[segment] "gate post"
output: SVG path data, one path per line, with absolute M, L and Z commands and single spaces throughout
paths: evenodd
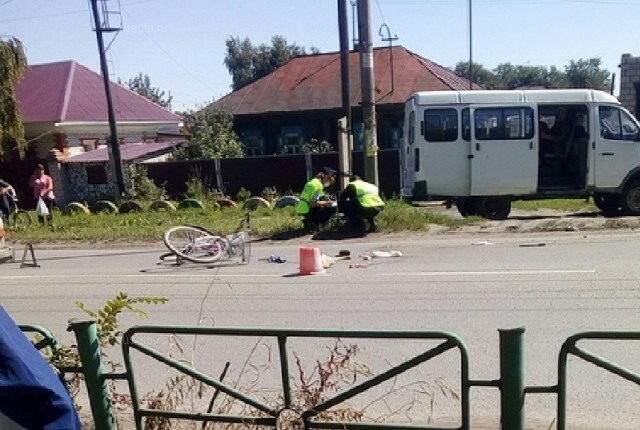
M 525 392 L 524 337 L 525 328 L 514 328 L 516 329 L 499 330 L 500 348 L 500 369 L 501 373 L 500 382 L 501 414 L 501 430 L 525 430 L 525 412 L 524 408 Z
M 111 405 L 111 398 L 104 375 L 104 371 L 99 340 L 97 335 L 96 322 L 90 320 L 86 321 L 76 321 L 70 322 L 69 329 L 74 331 L 76 337 L 81 365 L 87 389 L 92 413 L 95 425 L 95 430 L 116 430 L 115 417 Z

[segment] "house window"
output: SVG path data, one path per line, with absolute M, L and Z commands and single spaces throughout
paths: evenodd
M 88 184 L 94 185 L 107 184 L 107 177 L 105 167 L 105 165 L 101 164 L 95 165 L 90 165 L 86 167 L 87 180 Z
M 98 149 L 99 143 L 99 139 L 95 138 L 92 138 L 88 139 L 82 138 L 84 139 L 80 139 L 80 143 L 82 147 L 83 147 L 85 152 L 90 151 L 97 149 Z
M 353 150 L 362 151 L 364 146 L 364 138 L 363 134 L 364 128 L 362 122 L 357 122 L 352 125 L 353 141 Z
M 296 154 L 302 152 L 302 146 L 304 142 L 302 128 L 298 126 L 291 126 L 287 127 L 282 127 L 280 140 L 281 146 L 281 153 L 287 153 Z
M 390 126 L 390 148 L 400 148 L 403 137 L 403 121 L 395 121 Z
M 261 131 L 258 129 L 251 129 L 243 132 L 241 137 L 245 150 L 246 155 L 251 156 L 255 156 L 263 154 L 263 141 Z

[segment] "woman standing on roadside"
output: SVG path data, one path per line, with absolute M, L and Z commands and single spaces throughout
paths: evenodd
M 48 219 L 50 224 L 52 224 L 52 210 L 55 203 L 55 197 L 53 191 L 53 183 L 52 178 L 44 173 L 44 167 L 42 164 L 38 164 L 35 169 L 34 174 L 29 179 L 29 184 L 34 190 L 34 197 L 36 201 L 41 197 L 49 210 L 49 214 L 46 218 Z M 45 217 L 38 215 L 38 219 L 41 224 L 44 224 Z

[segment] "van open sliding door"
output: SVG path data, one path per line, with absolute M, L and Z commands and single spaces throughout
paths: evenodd
M 516 105 L 471 105 L 471 148 L 469 157 L 471 162 L 471 195 L 478 196 L 519 195 L 533 194 L 537 191 L 538 173 L 538 149 L 539 145 L 535 123 L 537 116 L 536 105 L 531 103 L 521 103 Z

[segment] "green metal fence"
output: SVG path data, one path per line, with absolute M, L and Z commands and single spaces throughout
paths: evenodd
M 143 429 L 142 417 L 180 418 L 201 421 L 246 424 L 254 424 L 276 427 L 283 414 L 298 421 L 302 428 L 349 429 L 390 429 L 390 424 L 362 423 L 339 421 L 315 421 L 319 414 L 395 377 L 435 357 L 453 349 L 458 349 L 460 357 L 461 411 L 462 429 L 468 429 L 470 424 L 469 391 L 471 384 L 468 377 L 468 358 L 465 346 L 457 336 L 443 332 L 415 331 L 383 331 L 303 330 L 188 327 L 166 327 L 138 326 L 130 329 L 124 334 L 122 343 L 125 365 L 128 370 L 129 389 L 132 397 L 137 429 Z M 307 410 L 300 410 L 293 400 L 288 349 L 288 341 L 293 338 L 387 339 L 413 339 L 434 340 L 440 343 L 365 381 L 361 382 Z M 198 371 L 178 360 L 174 359 L 155 349 L 136 341 L 136 335 L 151 334 L 247 337 L 276 338 L 280 365 L 281 395 L 284 403 L 282 407 L 276 408 L 253 396 Z M 162 411 L 140 407 L 136 377 L 131 358 L 131 350 L 136 350 L 165 364 L 254 408 L 262 413 L 261 418 L 254 415 L 220 415 L 197 412 Z M 393 429 L 442 429 L 437 427 L 394 424 Z
M 603 369 L 640 386 L 640 374 L 631 371 L 576 345 L 580 341 L 588 340 L 627 341 L 636 341 L 640 340 L 640 332 L 618 332 L 590 331 L 576 334 L 568 338 L 564 343 L 559 354 L 558 369 L 558 381 L 557 392 L 558 396 L 557 409 L 558 430 L 566 430 L 567 426 L 567 418 L 566 413 L 567 407 L 567 366 L 568 358 L 570 354 L 574 355 Z
M 253 424 L 279 428 L 283 416 L 292 417 L 302 428 L 371 430 L 384 429 L 418 429 L 445 430 L 441 427 L 398 424 L 386 424 L 330 421 L 318 421 L 319 414 L 449 351 L 458 351 L 460 368 L 460 414 L 461 426 L 456 428 L 462 430 L 470 429 L 470 388 L 475 387 L 491 387 L 499 389 L 501 402 L 501 429 L 506 430 L 524 430 L 526 426 L 524 408 L 526 395 L 532 393 L 556 394 L 557 398 L 557 430 L 567 430 L 567 365 L 570 354 L 640 386 L 640 375 L 576 345 L 582 341 L 640 341 L 640 332 L 586 332 L 573 335 L 562 344 L 558 362 L 558 384 L 549 386 L 525 386 L 525 367 L 524 328 L 500 330 L 500 378 L 496 380 L 470 380 L 469 375 L 469 364 L 467 348 L 455 334 L 433 331 L 382 331 L 310 330 L 150 326 L 135 326 L 125 332 L 122 341 L 125 373 L 105 373 L 94 321 L 81 321 L 70 324 L 76 336 L 82 367 L 61 369 L 65 372 L 79 372 L 84 375 L 92 411 L 97 430 L 115 430 L 116 426 L 109 393 L 106 382 L 110 379 L 126 380 L 131 394 L 136 428 L 142 430 L 145 418 L 153 417 L 182 419 L 206 422 Z M 430 347 L 408 358 L 404 361 L 325 400 L 310 409 L 300 410 L 293 400 L 289 360 L 289 341 L 296 338 L 315 338 L 393 340 L 422 339 L 437 343 L 436 347 Z M 137 340 L 139 336 L 149 334 L 273 338 L 277 344 L 280 363 L 280 391 L 283 405 L 276 407 L 217 378 L 205 374 L 184 363 Z M 141 406 L 136 370 L 131 356 L 132 350 L 145 355 L 260 411 L 262 416 L 219 414 L 146 408 Z M 46 329 L 36 326 L 21 326 L 24 332 L 37 332 L 40 339 L 35 346 L 40 348 L 50 347 L 55 355 L 60 349 L 54 337 Z

